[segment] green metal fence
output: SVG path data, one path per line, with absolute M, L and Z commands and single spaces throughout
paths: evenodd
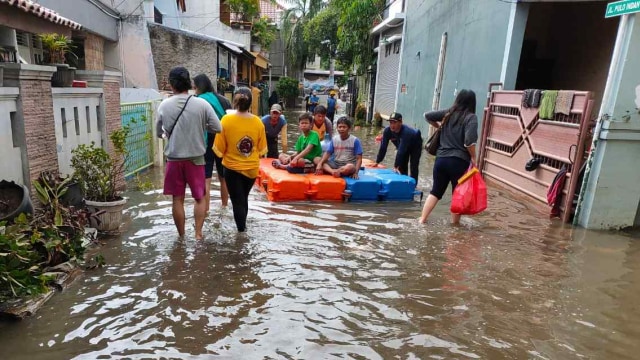
M 130 126 L 130 132 L 126 142 L 126 146 L 129 153 L 125 165 L 125 177 L 130 177 L 153 165 L 154 156 L 153 135 L 153 108 L 154 110 L 153 102 L 148 102 L 126 103 L 121 105 L 121 116 L 122 126 Z

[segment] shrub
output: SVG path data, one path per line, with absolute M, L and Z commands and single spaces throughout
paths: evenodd
M 32 237 L 28 235 L 29 226 L 26 214 L 21 214 L 16 219 L 14 225 L 6 226 L 6 222 L 0 222 L 0 227 L 2 230 L 0 233 L 0 301 L 13 297 L 37 295 L 47 291 L 47 283 L 53 279 L 44 275 L 41 270 L 42 256 L 34 247 Z
M 361 126 L 364 122 L 366 117 L 366 107 L 364 103 L 358 103 L 358 104 L 355 111 L 355 125 Z
M 50 268 L 68 261 L 82 260 L 87 245 L 84 230 L 90 214 L 84 209 L 66 208 L 61 201 L 68 188 L 70 178 L 64 179 L 49 173 L 44 173 L 34 183 L 36 194 L 42 205 L 33 218 L 21 213 L 12 224 L 0 222 L 0 302 L 10 298 L 38 295 L 50 291 L 48 286 L 57 276 L 57 270 Z
M 373 116 L 374 124 L 377 127 L 382 127 L 383 118 L 382 118 L 380 113 L 379 112 L 375 112 Z
M 44 57 L 44 62 L 50 64 L 62 64 L 66 63 L 65 59 L 65 55 L 69 54 L 76 55 L 72 53 L 74 47 L 71 39 L 64 35 L 53 33 L 48 34 L 43 34 L 39 35 L 45 52 Z
M 277 92 L 282 98 L 288 99 L 292 99 L 297 97 L 299 93 L 299 84 L 298 80 L 288 77 L 281 77 L 278 82 L 276 86 Z
M 251 35 L 261 46 L 263 50 L 268 52 L 270 46 L 276 38 L 277 31 L 275 27 L 269 23 L 269 19 L 266 17 L 261 17 L 253 22 L 251 31 Z
M 91 201 L 106 202 L 118 200 L 122 198 L 118 195 L 118 182 L 123 179 L 125 162 L 128 154 L 126 147 L 126 139 L 130 131 L 130 126 L 125 126 L 111 133 L 110 138 L 113 145 L 113 153 L 109 154 L 106 150 L 100 147 L 96 147 L 93 142 L 89 145 L 82 144 L 73 149 L 71 163 L 74 170 L 74 177 L 78 182 L 83 190 L 86 199 Z

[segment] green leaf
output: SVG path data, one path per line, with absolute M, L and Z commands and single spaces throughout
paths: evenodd
M 63 221 L 62 215 L 59 209 L 56 209 L 54 217 L 54 224 L 57 226 L 61 226 L 64 224 Z
M 50 203 L 50 199 L 49 192 L 44 188 L 40 182 L 41 181 L 35 181 L 33 184 L 36 190 L 38 198 L 43 205 L 47 205 Z

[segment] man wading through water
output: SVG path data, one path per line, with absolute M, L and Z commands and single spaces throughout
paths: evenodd
M 185 188 L 188 183 L 194 200 L 195 232 L 196 240 L 203 240 L 202 230 L 205 216 L 205 145 L 204 132 L 219 133 L 222 129 L 221 124 L 212 107 L 208 102 L 202 99 L 188 94 L 191 84 L 189 72 L 183 67 L 174 67 L 169 74 L 169 83 L 173 94 L 170 98 L 163 100 L 158 109 L 157 124 L 157 135 L 167 139 L 164 153 L 167 159 L 164 183 L 164 194 L 173 196 L 172 214 L 179 236 L 183 237 L 185 233 L 185 215 L 184 206 Z

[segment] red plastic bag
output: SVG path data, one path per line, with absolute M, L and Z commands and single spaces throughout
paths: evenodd
M 450 209 L 452 213 L 464 215 L 473 215 L 484 211 L 487 207 L 487 187 L 479 171 L 476 167 L 471 167 L 458 181 L 458 183 L 453 193 L 451 205 Z

